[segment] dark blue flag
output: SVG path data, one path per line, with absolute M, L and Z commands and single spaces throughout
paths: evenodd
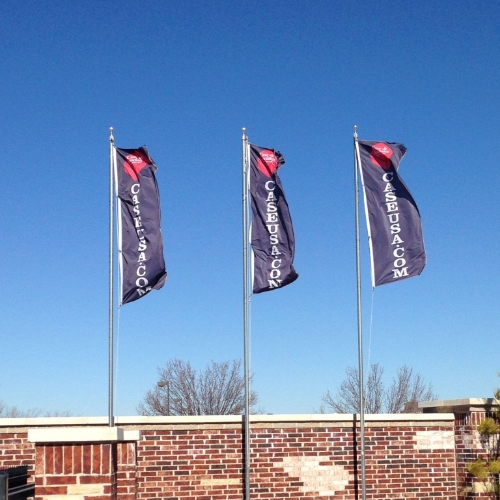
M 250 188 L 252 215 L 251 243 L 253 252 L 253 293 L 259 293 L 273 290 L 288 285 L 297 279 L 298 275 L 293 266 L 295 247 L 294 234 L 288 206 L 277 171 L 285 162 L 281 154 L 271 149 L 250 144 Z
M 419 275 L 426 264 L 426 256 L 423 239 L 420 214 L 414 199 L 398 173 L 399 164 L 406 152 L 406 148 L 403 144 L 375 141 L 358 141 L 362 179 L 366 204 L 372 264 L 372 286 L 376 286 Z
M 120 263 L 121 285 L 121 305 L 137 300 L 153 289 L 159 290 L 164 284 L 167 276 L 164 262 L 162 237 L 160 224 L 161 220 L 158 188 L 155 176 L 157 168 L 145 147 L 135 149 L 122 149 L 116 148 L 116 166 L 117 192 L 120 210 L 118 227 L 119 231 L 118 240 Z

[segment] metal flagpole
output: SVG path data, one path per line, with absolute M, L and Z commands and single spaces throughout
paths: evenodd
M 364 415 L 365 411 L 364 402 L 364 388 L 363 365 L 362 330 L 361 284 L 360 261 L 359 199 L 359 191 L 358 168 L 360 164 L 358 144 L 357 126 L 355 124 L 354 129 L 354 173 L 355 195 L 355 228 L 356 250 L 356 266 L 357 288 L 357 305 L 358 339 L 359 400 L 360 422 L 361 458 L 362 486 L 362 500 L 366 500 L 366 482 L 365 459 L 365 430 Z
M 110 127 L 110 160 L 109 211 L 109 384 L 108 407 L 108 423 L 109 427 L 114 427 L 113 404 L 113 342 L 114 320 L 114 270 L 113 266 L 114 248 L 114 201 L 114 144 L 113 127 Z
M 245 485 L 245 490 L 244 499 L 250 500 L 250 387 L 249 364 L 249 270 L 248 266 L 249 242 L 249 220 L 248 197 L 248 174 L 249 170 L 248 141 L 245 127 L 242 130 L 242 176 L 243 180 L 242 185 L 243 219 L 243 306 L 244 312 L 243 316 L 244 332 L 244 372 L 245 394 L 244 436 Z

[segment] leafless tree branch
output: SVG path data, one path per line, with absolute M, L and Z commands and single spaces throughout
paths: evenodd
M 385 386 L 382 377 L 385 370 L 377 363 L 371 365 L 364 387 L 365 412 L 370 414 L 383 413 L 404 413 L 406 403 L 437 399 L 431 384 L 427 385 L 420 374 L 414 374 L 412 369 L 405 365 L 399 368 L 396 376 L 389 387 Z M 335 396 L 329 391 L 321 398 L 324 405 L 323 410 L 328 409 L 336 413 L 359 413 L 360 409 L 359 392 L 359 373 L 356 368 L 350 367 L 346 369 L 346 377 L 342 382 Z
M 35 408 L 26 410 L 22 410 L 15 406 L 9 406 L 0 400 L 0 418 L 29 418 L 38 417 L 42 414 L 41 410 Z
M 188 362 L 175 359 L 168 362 L 165 368 L 159 368 L 160 382 L 164 383 L 164 387 L 157 387 L 147 392 L 143 400 L 137 407 L 138 413 L 142 415 L 220 415 L 243 414 L 245 405 L 244 388 L 245 390 L 244 378 L 240 375 L 241 361 L 235 360 L 218 363 L 213 361 L 203 370 L 196 372 Z M 252 391 L 250 397 L 250 408 L 254 408 L 258 399 L 256 393 Z

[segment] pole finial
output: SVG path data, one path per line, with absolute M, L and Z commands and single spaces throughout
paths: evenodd
M 110 127 L 110 136 L 109 138 L 110 142 L 114 142 L 114 138 L 113 133 L 114 128 L 112 127 Z
M 246 137 L 246 127 L 243 127 L 242 130 L 242 139 L 245 139 Z
M 357 125 L 354 125 L 354 134 L 353 134 L 356 139 L 357 137 Z

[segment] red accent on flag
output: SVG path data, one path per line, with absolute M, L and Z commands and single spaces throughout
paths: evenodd
M 393 154 L 393 150 L 385 143 L 378 143 L 373 145 L 371 149 L 370 156 L 372 163 L 386 170 L 391 167 L 391 161 L 390 159 Z
M 133 180 L 137 181 L 140 171 L 144 168 L 149 164 L 149 160 L 139 151 L 135 151 L 134 154 L 130 154 L 126 156 L 124 163 L 124 170 Z
M 275 153 L 271 150 L 263 149 L 259 154 L 257 161 L 257 166 L 259 170 L 267 177 L 271 178 L 273 173 L 278 169 L 278 160 Z

